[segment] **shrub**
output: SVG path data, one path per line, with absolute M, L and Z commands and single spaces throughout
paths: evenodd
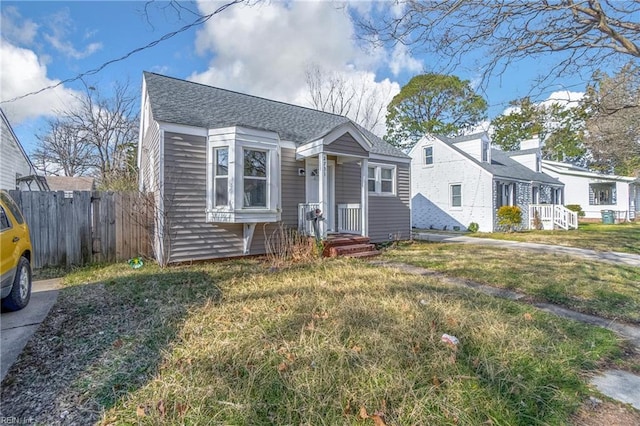
M 581 206 L 578 204 L 569 204 L 565 206 L 565 207 L 570 210 L 577 213 L 578 215 L 578 217 L 583 217 L 585 216 L 585 212 L 583 211 Z
M 503 206 L 498 209 L 497 216 L 498 220 L 498 224 L 502 227 L 508 232 L 513 232 L 515 228 L 521 225 L 522 221 L 522 212 L 520 208 L 516 206 Z
M 471 222 L 467 228 L 469 232 L 474 233 L 478 232 L 479 228 L 479 225 L 475 222 Z

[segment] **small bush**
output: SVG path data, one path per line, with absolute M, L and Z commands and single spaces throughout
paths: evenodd
M 479 227 L 478 223 L 475 222 L 471 222 L 467 228 L 469 232 L 474 233 L 478 232 L 479 228 Z
M 571 204 L 564 206 L 568 209 L 578 214 L 578 217 L 583 217 L 585 216 L 585 212 L 583 211 L 581 206 L 578 204 Z
M 513 232 L 517 227 L 521 225 L 522 221 L 522 213 L 521 209 L 517 206 L 503 206 L 498 209 L 497 216 L 498 220 L 498 224 L 502 227 L 508 232 Z

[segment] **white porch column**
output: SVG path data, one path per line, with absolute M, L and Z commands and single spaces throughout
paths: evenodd
M 361 164 L 361 207 L 360 211 L 361 217 L 361 236 L 368 236 L 368 170 L 368 159 L 362 159 Z
M 325 153 L 318 153 L 318 201 L 324 218 L 328 218 L 327 209 L 328 205 L 327 176 L 327 157 Z M 326 238 L 327 232 L 326 233 L 327 227 L 326 220 L 318 221 L 318 227 L 320 231 L 320 238 Z

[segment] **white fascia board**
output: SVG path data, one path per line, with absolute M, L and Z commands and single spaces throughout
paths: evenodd
M 207 137 L 208 133 L 207 129 L 193 126 L 183 125 L 171 123 L 162 122 L 158 122 L 160 129 L 165 132 L 184 134 L 196 136 Z
M 323 151 L 323 145 L 322 140 L 317 140 L 312 142 L 305 144 L 296 148 L 296 160 L 299 160 L 317 155 Z
M 141 108 L 140 114 L 139 129 L 139 138 L 137 150 L 137 167 L 139 171 L 141 167 L 141 163 L 142 145 L 144 138 L 144 131 L 143 126 L 145 115 L 145 110 L 146 100 L 148 96 L 146 89 L 146 81 L 143 75 L 142 86 L 141 90 L 142 96 L 140 108 Z
M 395 157 L 387 155 L 375 154 L 370 154 L 369 158 L 371 161 L 380 162 L 388 162 L 395 163 L 410 164 L 411 162 L 411 158 L 407 158 Z
M 295 142 L 282 140 L 281 139 L 280 144 L 281 148 L 289 149 L 293 149 L 293 150 L 297 149 L 297 146 Z
M 542 166 L 543 170 L 545 168 L 549 170 L 562 175 L 566 175 L 582 177 L 594 179 L 613 181 L 625 182 L 629 183 L 634 182 L 637 178 L 623 176 L 611 175 L 606 175 L 593 172 L 574 170 L 561 169 L 553 166 L 543 161 Z

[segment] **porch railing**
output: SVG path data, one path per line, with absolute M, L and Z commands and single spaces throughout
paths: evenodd
M 537 219 L 545 230 L 552 230 L 556 226 L 565 230 L 578 228 L 578 218 L 577 213 L 570 210 L 562 205 L 543 204 L 541 205 L 530 205 L 529 212 L 529 229 L 536 229 L 536 221 Z
M 315 233 L 313 225 L 313 221 L 307 219 L 307 213 L 315 211 L 316 209 L 320 209 L 320 203 L 298 203 L 298 230 L 301 234 L 311 236 L 315 236 Z
M 347 233 L 360 234 L 362 229 L 362 221 L 360 204 L 338 204 L 338 232 L 343 233 Z

